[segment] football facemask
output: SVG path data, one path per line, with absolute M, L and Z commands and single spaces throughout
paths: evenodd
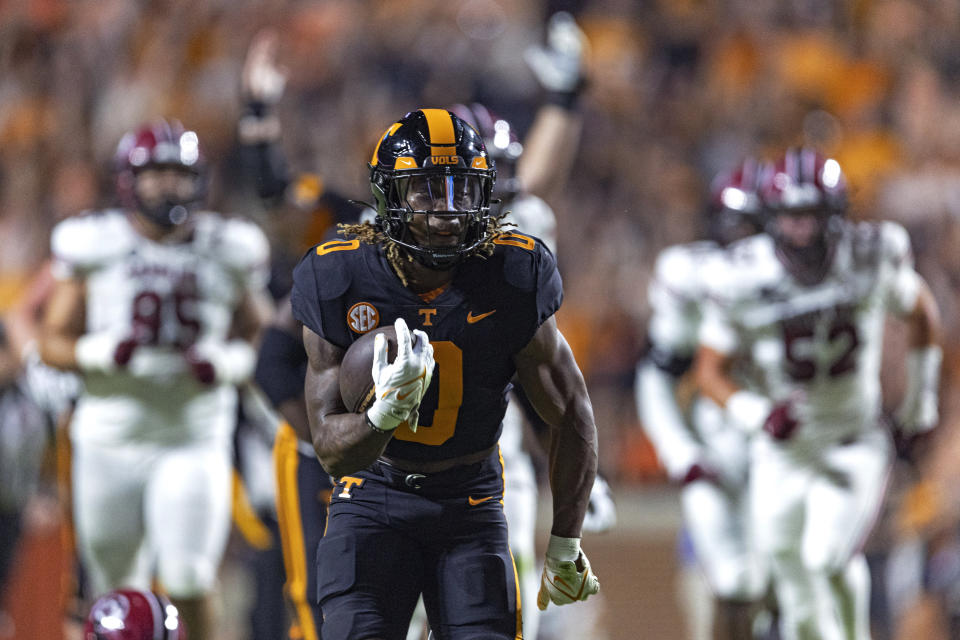
M 371 187 L 378 211 L 377 224 L 387 237 L 402 247 L 416 260 L 430 269 L 449 270 L 489 238 L 490 202 L 496 171 L 490 166 L 482 138 L 476 131 L 451 112 L 440 109 L 423 109 L 411 113 L 389 128 L 381 139 L 371 161 Z

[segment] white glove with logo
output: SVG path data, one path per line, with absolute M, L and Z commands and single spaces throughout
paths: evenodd
M 586 599 L 591 595 L 598 593 L 600 586 L 597 577 L 593 574 L 589 561 L 580 548 L 580 538 L 567 538 L 551 535 L 547 548 L 540 588 L 537 599 L 537 605 L 540 610 L 545 610 L 551 601 L 558 606 Z
M 430 383 L 435 364 L 433 347 L 424 331 L 416 330 L 411 334 L 404 320 L 399 317 L 395 323 L 398 347 L 397 355 L 393 363 L 388 363 L 388 341 L 382 333 L 375 336 L 372 370 L 376 400 L 367 411 L 367 418 L 374 427 L 381 431 L 391 431 L 405 421 L 415 430 L 419 405 Z
M 524 58 L 542 86 L 549 91 L 564 92 L 571 92 L 576 90 L 583 80 L 582 61 L 589 42 L 572 15 L 566 12 L 556 12 L 549 20 L 547 28 L 547 46 L 531 46 L 524 53 Z

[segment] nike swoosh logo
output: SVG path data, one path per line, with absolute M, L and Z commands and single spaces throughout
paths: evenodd
M 494 310 L 481 314 L 477 315 L 473 315 L 472 311 L 468 312 L 467 319 L 467 323 L 471 324 L 475 323 L 497 312 L 495 308 Z
M 398 159 L 398 164 L 401 164 L 405 166 L 414 166 L 412 161 L 408 159 L 400 159 L 399 161 Z
M 426 375 L 426 368 L 424 368 L 420 374 L 413 378 L 387 390 L 381 395 L 381 399 L 385 398 L 389 393 L 407 386 L 418 380 L 425 379 Z M 412 390 L 405 394 L 397 393 L 397 399 L 402 401 L 416 391 Z
M 475 506 L 488 501 L 494 498 L 494 496 L 489 496 L 478 499 L 474 499 L 472 496 L 468 496 L 468 501 L 471 506 Z

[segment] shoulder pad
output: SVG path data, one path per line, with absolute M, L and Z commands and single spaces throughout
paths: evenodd
M 55 226 L 51 235 L 51 250 L 55 260 L 71 272 L 83 272 L 91 270 L 115 257 L 122 255 L 130 249 L 134 240 L 134 234 L 124 213 L 118 210 L 107 210 L 98 212 L 89 212 L 65 219 Z
M 291 304 L 294 316 L 300 322 L 325 339 L 338 343 L 336 336 L 338 329 L 324 321 L 325 316 L 329 319 L 329 307 L 328 302 L 335 301 L 346 293 L 351 284 L 353 275 L 367 251 L 377 251 L 376 247 L 362 243 L 357 239 L 350 240 L 334 240 L 313 247 L 303 256 L 293 272 L 293 286 L 291 294 Z
M 310 267 L 317 275 L 318 281 L 317 291 L 321 300 L 330 300 L 342 296 L 350 286 L 353 275 L 357 270 L 356 266 L 363 262 L 363 257 L 369 251 L 378 251 L 377 247 L 363 243 L 355 238 L 331 240 L 312 247 L 301 261 L 301 265 Z
M 663 249 L 657 257 L 654 269 L 655 278 L 660 285 L 680 296 L 697 296 L 697 284 L 700 279 L 703 264 L 719 251 L 717 245 L 707 242 L 699 242 L 680 245 L 675 245 Z
M 211 212 L 197 212 L 197 223 L 198 243 L 202 249 L 209 249 L 223 265 L 236 274 L 239 279 L 249 281 L 256 287 L 264 286 L 269 276 L 269 259 L 270 253 L 269 242 L 260 227 L 251 221 L 241 218 L 227 218 Z
M 557 220 L 551 207 L 542 199 L 532 194 L 523 194 L 516 197 L 504 208 L 507 214 L 507 220 L 516 224 L 518 232 L 538 239 L 546 245 L 552 252 L 556 251 Z
M 758 234 L 738 241 L 712 254 L 708 265 L 700 265 L 705 296 L 719 300 L 731 300 L 744 296 L 751 296 L 754 291 L 761 289 L 779 280 L 782 275 L 782 265 L 776 256 L 772 238 L 766 234 Z
M 533 236 L 516 232 L 505 232 L 497 236 L 493 241 L 496 246 L 495 255 L 500 255 L 503 262 L 504 276 L 507 283 L 516 288 L 525 291 L 536 290 L 540 269 L 545 266 L 549 269 L 556 269 L 556 263 L 552 253 L 541 240 Z

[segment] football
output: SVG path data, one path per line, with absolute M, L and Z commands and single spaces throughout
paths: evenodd
M 396 356 L 397 352 L 396 330 L 390 325 L 375 329 L 363 335 L 348 348 L 340 365 L 339 382 L 341 396 L 345 406 L 350 412 L 361 413 L 369 407 L 374 398 L 374 385 L 372 377 L 372 368 L 375 336 L 381 333 L 385 334 L 388 340 L 388 362 L 392 362 Z

